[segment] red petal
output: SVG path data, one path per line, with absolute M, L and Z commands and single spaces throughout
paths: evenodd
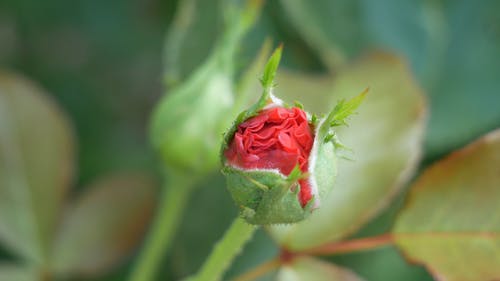
M 259 129 L 259 126 L 261 129 L 264 124 L 266 120 L 267 122 L 268 116 L 266 115 L 259 115 L 254 117 L 253 117 L 244 122 L 239 125 L 239 128 L 249 128 L 253 130 L 254 131 Z
M 307 148 L 312 146 L 312 138 L 311 131 L 309 127 L 309 124 L 305 123 L 301 123 L 296 129 L 293 133 L 295 138 L 300 145 L 304 148 Z
M 290 114 L 288 109 L 284 108 L 278 108 L 280 107 L 276 108 L 273 108 L 268 111 L 267 114 L 269 118 L 269 122 L 277 123 L 282 121 L 289 117 Z
M 299 200 L 301 204 L 302 207 L 306 207 L 305 206 L 312 198 L 312 190 L 310 184 L 308 180 L 300 180 L 299 183 L 301 187 L 299 194 Z
M 267 139 L 272 137 L 277 130 L 275 126 L 265 126 L 264 128 L 255 134 L 257 140 L 258 139 Z
M 295 153 L 288 153 L 284 151 L 280 150 L 271 150 L 273 151 L 268 151 L 264 154 L 260 154 L 261 158 L 258 162 L 258 164 L 263 166 L 256 167 L 258 168 L 277 169 L 284 174 L 287 175 L 293 170 L 298 161 L 298 155 Z
M 288 175 L 297 164 L 302 171 L 306 172 L 308 168 L 308 159 L 313 143 L 314 134 L 307 120 L 307 116 L 305 112 L 298 108 L 289 109 L 281 107 L 276 107 L 262 111 L 258 116 L 251 118 L 240 124 L 234 138 L 227 149 L 224 154 L 228 162 L 238 167 L 250 169 L 256 168 L 265 169 L 277 169 L 283 174 Z M 300 180 L 301 190 L 299 197 L 302 207 L 306 205 L 312 197 L 309 182 L 306 180 Z
M 288 152 L 292 152 L 297 153 L 298 151 L 297 143 L 290 136 L 287 132 L 280 132 L 278 136 L 278 140 L 284 150 Z

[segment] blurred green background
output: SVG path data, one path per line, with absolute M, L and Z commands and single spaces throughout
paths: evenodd
M 42 85 L 53 96 L 70 117 L 76 133 L 78 145 L 77 185 L 81 186 L 106 173 L 117 170 L 141 170 L 158 171 L 157 159 L 149 145 L 147 134 L 149 115 L 155 102 L 164 91 L 162 82 L 164 60 L 169 60 L 169 54 L 162 53 L 165 36 L 178 6 L 178 1 L 145 0 L 109 1 L 87 0 L 65 1 L 1 0 L 0 5 L 0 66 L 23 74 Z M 375 49 L 383 49 L 403 56 L 409 61 L 416 79 L 428 97 L 430 112 L 425 143 L 424 165 L 465 144 L 500 125 L 500 2 L 493 0 L 420 1 L 402 0 L 325 0 L 315 1 L 267 1 L 260 19 L 245 40 L 237 63 L 242 69 L 249 64 L 266 37 L 285 44 L 284 67 L 319 73 L 327 71 L 325 49 L 342 53 L 348 61 Z M 194 272 L 237 212 L 224 188 L 223 178 L 216 175 L 206 185 L 217 187 L 198 189 L 184 220 L 177 240 L 158 280 L 172 280 Z M 334 261 L 351 267 L 367 280 L 432 280 L 422 268 L 406 264 L 391 247 L 373 252 L 336 257 Z M 195 26 L 189 32 L 181 57 L 180 79 L 185 77 L 206 57 L 222 28 L 221 1 L 199 1 L 200 11 Z M 240 272 L 274 255 L 277 250 L 262 230 L 246 249 L 229 274 Z M 390 227 L 393 216 L 403 200 L 401 196 L 392 207 L 362 230 L 358 235 L 382 233 Z M 133 259 L 132 255 L 125 263 L 107 275 L 94 280 L 123 280 Z M 6 250 L 1 250 L 3 259 L 12 258 Z

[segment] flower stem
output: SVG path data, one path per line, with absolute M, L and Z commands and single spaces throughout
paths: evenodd
M 129 279 L 131 281 L 149 281 L 153 280 L 165 254 L 170 246 L 191 193 L 197 181 L 191 176 L 173 172 L 169 174 L 168 180 L 164 188 L 163 193 L 157 213 L 140 255 Z
M 314 248 L 298 252 L 293 254 L 319 255 L 330 255 L 348 253 L 367 250 L 372 249 L 391 244 L 393 243 L 393 236 L 389 233 L 377 236 L 343 241 L 327 244 Z
M 292 259 L 298 256 L 307 256 L 330 255 L 348 253 L 359 251 L 369 250 L 393 243 L 393 236 L 390 233 L 377 236 L 336 242 L 305 250 L 296 252 L 291 252 L 283 248 L 281 255 L 254 268 L 233 279 L 232 281 L 248 281 L 255 280 L 259 277 L 275 269 L 282 264 L 286 264 Z
M 246 222 L 242 219 L 237 217 L 231 226 L 226 232 L 223 238 L 216 244 L 209 257 L 206 259 L 204 264 L 198 273 L 193 277 L 188 280 L 192 281 L 212 281 L 221 280 L 224 274 L 234 259 L 241 251 L 246 242 L 250 239 L 257 228 L 257 226 L 251 225 Z
M 255 280 L 260 277 L 269 272 L 272 270 L 276 269 L 281 263 L 279 258 L 276 258 L 269 261 L 263 263 L 249 271 L 239 276 L 232 280 L 233 281 L 250 281 Z

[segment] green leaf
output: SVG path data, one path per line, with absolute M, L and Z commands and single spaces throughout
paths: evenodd
M 74 172 L 74 141 L 71 127 L 65 115 L 57 105 L 35 84 L 20 76 L 0 70 L 0 238 L 10 250 L 33 262 L 44 262 L 52 238 L 60 207 Z
M 329 196 L 322 201 L 321 207 L 317 210 L 305 221 L 290 227 L 273 228 L 274 237 L 289 249 L 298 250 L 316 246 L 341 239 L 354 232 L 386 206 L 413 173 L 420 154 L 426 108 L 424 100 L 406 65 L 398 58 L 387 54 L 377 53 L 363 59 L 336 75 L 336 79 L 325 76 L 314 76 L 289 73 L 280 73 L 278 80 L 280 86 L 277 90 L 277 94 L 290 100 L 299 99 L 304 103 L 305 108 L 313 112 L 327 112 L 333 101 L 355 95 L 369 86 L 370 91 L 356 115 L 349 121 L 349 127 L 338 128 L 338 137 L 353 150 L 353 161 L 339 160 L 337 181 Z
M 333 75 L 321 75 L 287 70 L 282 68 L 279 72 L 277 76 L 276 82 L 279 86 L 275 88 L 276 95 L 282 98 L 286 101 L 298 101 L 303 104 L 305 110 L 315 115 L 328 114 L 332 109 L 340 98 L 331 93 L 334 86 L 334 80 Z M 351 97 L 359 93 L 359 90 L 352 93 L 348 93 Z
M 481 1 L 481 5 L 466 0 L 450 1 L 407 1 L 385 0 L 381 2 L 364 1 L 362 6 L 365 17 L 365 28 L 375 44 L 398 52 L 408 57 L 413 69 L 429 96 L 431 107 L 429 126 L 426 136 L 426 151 L 431 158 L 459 147 L 481 134 L 500 126 L 500 95 L 497 95 L 498 80 L 495 74 L 500 71 L 500 42 L 495 34 L 495 26 L 498 26 L 498 18 L 494 12 L 500 8 L 499 2 L 492 0 Z M 467 22 L 462 21 L 464 17 L 469 18 Z
M 17 265 L 12 264 L 0 263 L 0 280 L 11 281 L 37 281 L 41 280 L 41 274 L 34 269 L 28 267 Z
M 350 268 L 362 276 L 369 277 L 369 281 L 433 281 L 434 279 L 428 274 L 424 268 L 406 262 L 402 257 L 396 246 L 386 246 L 375 250 L 356 252 L 358 253 L 350 253 L 346 255 L 336 255 L 328 258 L 329 261 Z
M 393 230 L 395 241 L 411 261 L 424 264 L 433 275 L 441 280 L 457 281 L 488 280 L 496 280 L 500 278 L 500 218 L 500 207 L 499 203 L 500 193 L 500 128 L 462 149 L 455 152 L 431 166 L 423 173 L 412 187 L 406 206 L 401 212 Z
M 445 32 L 446 28 L 443 24 L 442 13 L 441 7 L 444 2 L 424 1 L 410 1 L 388 0 L 371 1 L 361 0 L 359 8 L 363 18 L 359 20 L 362 26 L 362 33 L 365 40 L 364 46 L 374 46 L 400 54 L 409 59 L 410 63 L 415 74 L 422 82 L 426 81 L 424 76 L 433 75 L 439 62 L 439 58 L 442 54 L 442 44 L 447 40 Z
M 52 259 L 53 271 L 62 277 L 74 274 L 96 275 L 101 274 L 124 259 L 137 245 L 143 235 L 152 215 L 155 204 L 156 191 L 154 182 L 150 177 L 140 174 L 118 174 L 101 179 L 88 188 L 85 194 L 70 206 L 67 211 L 55 240 Z
M 500 42 L 498 28 L 500 22 L 497 12 L 500 8 L 500 2 L 493 0 L 482 1 L 481 5 L 467 0 L 460 0 L 444 3 L 438 10 L 445 34 L 437 34 L 437 38 L 442 41 L 440 53 L 428 59 L 433 62 L 427 69 L 429 74 L 425 81 L 425 88 L 429 95 L 432 108 L 426 142 L 426 148 L 431 156 L 439 155 L 462 146 L 481 135 L 500 126 L 500 102 L 498 73 L 500 73 Z M 469 18 L 467 22 L 462 21 L 464 17 Z
M 313 2 L 301 0 L 282 0 L 281 3 L 285 12 L 290 18 L 290 23 L 299 31 L 302 36 L 323 58 L 328 65 L 338 66 L 344 63 L 346 54 L 350 56 L 357 54 L 364 45 L 365 40 L 362 27 L 360 4 L 359 1 L 343 0 L 318 0 Z
M 307 257 L 299 257 L 290 262 L 291 263 L 284 266 L 279 270 L 277 278 L 278 281 L 362 281 L 363 279 L 359 277 L 353 272 L 347 269 L 341 267 L 315 258 Z

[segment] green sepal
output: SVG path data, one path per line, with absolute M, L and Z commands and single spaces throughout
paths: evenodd
M 325 198 L 335 184 L 337 169 L 337 159 L 339 150 L 350 150 L 340 142 L 334 129 L 338 126 L 346 124 L 346 120 L 360 105 L 368 92 L 368 88 L 362 93 L 348 101 L 341 100 L 327 116 L 318 121 L 314 120 L 317 124 L 314 143 L 309 160 L 309 164 L 310 180 L 313 188 L 316 188 L 318 197 L 314 207 L 321 204 L 321 198 Z
M 317 197 L 314 208 L 318 206 L 321 202 L 321 199 L 326 197 L 333 187 L 334 186 L 337 172 L 337 150 L 333 141 L 320 130 L 317 130 L 317 132 L 309 160 L 310 183 L 317 189 Z M 319 124 L 320 127 L 325 120 L 321 120 Z M 330 133 L 328 130 L 326 134 Z
M 280 61 L 281 59 L 283 46 L 281 43 L 278 48 L 274 51 L 267 63 L 264 70 L 264 73 L 261 79 L 261 83 L 264 89 L 264 93 L 266 91 L 269 96 L 270 92 L 269 90 L 274 86 L 274 81 Z
M 303 209 L 299 202 L 298 195 L 300 188 L 298 181 L 305 176 L 297 166 L 287 177 L 274 170 L 243 170 L 229 166 L 225 166 L 222 170 L 226 177 L 227 183 L 227 187 L 233 199 L 240 208 L 240 214 L 248 223 L 259 225 L 280 224 L 295 223 L 304 219 L 310 214 L 311 208 L 308 203 Z
M 267 62 L 265 68 L 263 76 L 261 79 L 261 83 L 263 87 L 263 91 L 258 101 L 254 104 L 248 109 L 241 112 L 233 122 L 230 128 L 226 132 L 223 137 L 223 141 L 220 152 L 220 158 L 224 161 L 223 153 L 227 148 L 229 144 L 233 138 L 236 131 L 237 131 L 238 125 L 252 117 L 256 116 L 264 107 L 273 102 L 271 93 L 274 85 L 274 81 L 279 63 L 281 59 L 282 49 L 282 45 L 280 45 L 273 53 Z
M 347 101 L 343 99 L 339 101 L 332 111 L 330 113 L 327 118 L 327 122 L 330 127 L 340 126 L 343 125 L 347 125 L 346 121 L 349 116 L 353 114 L 360 105 L 364 99 L 369 90 L 368 88 L 361 93 L 357 96 Z
M 330 113 L 325 117 L 317 121 L 317 117 L 313 115 L 313 122 L 317 123 L 317 127 L 315 135 L 315 142 L 320 140 L 326 143 L 332 142 L 336 149 L 342 149 L 349 150 L 349 148 L 340 142 L 334 129 L 339 126 L 343 125 L 347 125 L 346 121 L 348 117 L 355 113 L 355 111 L 360 105 L 364 99 L 369 89 L 367 88 L 361 93 L 355 97 L 347 101 L 345 100 L 340 100 Z

